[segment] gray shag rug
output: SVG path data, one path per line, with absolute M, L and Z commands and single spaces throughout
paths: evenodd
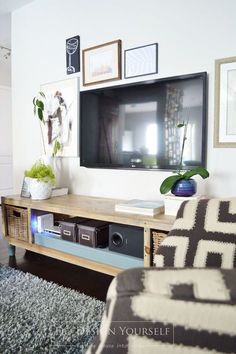
M 0 266 L 0 354 L 52 353 L 75 354 L 83 353 L 97 333 L 104 308 L 104 303 L 88 296 L 46 281 L 30 274 L 26 273 L 4 266 Z

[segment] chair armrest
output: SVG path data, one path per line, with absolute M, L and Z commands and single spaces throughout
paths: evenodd
M 104 354 L 117 353 L 143 353 L 145 348 L 145 353 L 178 353 L 185 354 L 196 353 L 199 348 L 224 352 L 225 348 L 230 352 L 235 353 L 236 327 L 236 287 L 235 282 L 236 270 L 202 269 L 173 269 L 139 268 L 125 271 L 119 274 L 111 283 L 107 296 L 106 308 L 102 321 L 99 334 L 88 350 L 87 354 L 100 353 Z

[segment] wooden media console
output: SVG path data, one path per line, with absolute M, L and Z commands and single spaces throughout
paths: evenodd
M 65 196 L 55 197 L 40 201 L 35 201 L 28 198 L 24 198 L 17 196 L 12 196 L 2 197 L 3 233 L 9 244 L 18 247 L 51 257 L 77 265 L 107 274 L 114 275 L 125 269 L 134 267 L 147 266 L 151 266 L 152 254 L 152 230 L 168 233 L 174 221 L 174 217 L 161 214 L 152 217 L 135 214 L 122 213 L 115 211 L 115 204 L 122 202 L 121 200 L 84 196 L 70 194 Z M 82 217 L 114 223 L 139 227 L 143 228 L 144 236 L 144 259 L 142 259 L 113 252 L 107 249 L 94 248 L 73 243 L 68 241 L 64 241 L 52 236 L 38 234 L 34 229 L 33 215 L 41 212 L 47 212 L 55 214 Z M 19 218 L 19 222 L 9 226 L 9 210 Z

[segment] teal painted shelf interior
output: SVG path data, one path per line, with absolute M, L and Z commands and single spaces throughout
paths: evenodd
M 77 256 L 97 262 L 113 266 L 118 268 L 125 269 L 139 267 L 143 267 L 144 263 L 143 259 L 135 257 L 129 256 L 114 252 L 110 252 L 108 248 L 94 248 L 86 246 L 81 245 L 77 243 L 66 241 L 61 239 L 60 236 L 55 235 L 46 233 L 35 233 L 34 238 L 35 244 L 56 250 L 76 256 Z

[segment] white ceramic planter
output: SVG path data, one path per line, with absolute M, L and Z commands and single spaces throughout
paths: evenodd
M 31 178 L 30 181 L 29 188 L 31 196 L 31 199 L 36 200 L 42 200 L 47 199 L 51 197 L 52 190 L 52 186 L 51 183 L 41 182 L 43 181 L 38 181 L 37 179 Z

